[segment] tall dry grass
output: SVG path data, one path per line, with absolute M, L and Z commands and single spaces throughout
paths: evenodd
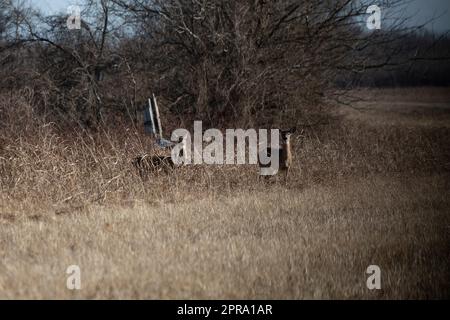
M 267 186 L 257 184 L 257 168 L 253 166 L 196 166 L 184 167 L 171 174 L 156 174 L 145 180 L 141 179 L 131 164 L 134 157 L 145 152 L 158 152 L 152 148 L 152 143 L 139 128 L 117 126 L 99 129 L 96 133 L 86 131 L 80 126 L 67 128 L 55 123 L 47 123 L 34 114 L 31 106 L 22 100 L 4 100 L 0 102 L 1 119 L 0 164 L 0 184 L 2 192 L 3 204 L 7 203 L 27 205 L 48 207 L 70 205 L 82 206 L 92 204 L 126 203 L 136 199 L 148 201 L 164 201 L 181 194 L 192 193 L 196 198 L 205 193 L 231 195 L 238 190 L 260 190 Z M 332 180 L 341 177 L 363 177 L 372 175 L 413 174 L 424 175 L 435 172 L 449 172 L 450 127 L 411 127 L 394 124 L 383 125 L 367 123 L 353 119 L 344 119 L 322 127 L 318 127 L 292 139 L 295 152 L 295 168 L 287 183 L 286 188 L 302 188 L 313 183 Z
M 84 131 L 81 126 L 70 127 L 46 122 L 45 117 L 36 114 L 26 97 L 1 96 L 0 110 L 0 298 L 127 298 L 448 298 L 449 207 L 450 128 L 433 115 L 439 125 L 413 125 L 400 114 L 391 112 L 388 117 L 398 119 L 395 123 L 374 118 L 372 112 L 354 111 L 340 114 L 340 121 L 306 131 L 304 136 L 294 137 L 295 159 L 292 174 L 287 182 L 276 178 L 261 182 L 254 166 L 201 166 L 183 167 L 170 174 L 154 174 L 143 180 L 130 164 L 134 156 L 149 151 L 150 141 L 136 128 L 119 125 L 93 132 Z M 73 263 L 82 265 L 84 289 L 74 294 L 65 288 L 65 268 Z M 370 264 L 379 264 L 384 271 L 383 290 L 371 293 L 365 286 L 365 269 Z M 419 123 L 421 117 L 407 114 Z

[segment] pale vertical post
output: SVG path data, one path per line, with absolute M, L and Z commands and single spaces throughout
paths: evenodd
M 151 134 L 156 134 L 156 130 L 153 112 L 152 101 L 151 99 L 148 99 L 148 106 L 145 110 L 144 115 L 144 120 L 145 132 Z
M 156 118 L 157 131 L 158 131 L 157 133 L 161 139 L 163 138 L 161 122 L 158 105 L 157 106 L 157 101 L 155 96 L 153 93 L 153 102 L 154 110 Z

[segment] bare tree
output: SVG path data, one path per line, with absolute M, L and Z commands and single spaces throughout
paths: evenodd
M 405 54 L 405 43 L 412 43 L 416 27 L 407 27 L 407 18 L 402 18 L 400 11 L 406 1 L 394 0 L 381 7 L 384 12 L 382 30 L 367 30 L 366 23 L 368 17 L 367 4 L 354 0 L 282 0 L 274 1 L 252 0 L 85 0 L 82 9 L 81 30 L 69 30 L 66 25 L 67 15 L 46 16 L 18 1 L 0 0 L 0 14 L 7 18 L 0 23 L 0 35 L 4 52 L 0 57 L 10 74 L 2 79 L 13 79 L 2 87 L 14 86 L 32 88 L 33 102 L 45 116 L 56 116 L 78 122 L 87 127 L 96 127 L 112 115 L 126 116 L 135 120 L 140 106 L 153 91 L 159 95 L 164 114 L 189 121 L 194 118 L 206 121 L 216 126 L 223 126 L 229 123 L 244 126 L 292 124 L 309 122 L 312 113 L 321 114 L 320 106 L 331 99 L 338 100 L 364 76 L 382 70 L 392 70 L 423 58 L 424 54 Z M 414 44 L 409 44 L 407 52 L 415 52 Z
M 105 72 L 109 71 L 118 63 L 119 59 L 113 52 L 113 41 L 109 39 L 114 28 L 111 19 L 111 2 L 107 0 L 96 1 L 91 0 L 84 3 L 80 30 L 69 30 L 67 26 L 67 15 L 46 16 L 30 8 L 19 10 L 16 3 L 7 0 L 8 8 L 13 12 L 19 12 L 20 21 L 16 22 L 18 37 L 11 42 L 11 46 L 27 48 L 34 53 L 27 57 L 25 63 L 29 66 L 28 73 L 35 79 L 31 85 L 38 95 L 46 95 L 40 100 L 52 105 L 52 111 L 72 115 L 78 115 L 82 124 L 96 127 L 102 120 L 102 112 L 105 105 L 104 101 L 106 88 L 101 87 Z
M 390 66 L 399 49 L 396 41 L 411 29 L 404 27 L 405 20 L 400 18 L 378 30 L 372 31 L 366 30 L 367 6 L 359 1 L 347 0 L 323 1 L 316 0 L 304 1 L 287 0 L 281 1 L 257 1 L 253 0 L 235 1 L 220 1 L 176 0 L 160 1 L 112 0 L 123 10 L 123 14 L 135 18 L 136 33 L 145 44 L 150 56 L 145 57 L 157 75 L 153 85 L 161 95 L 167 98 L 172 111 L 176 113 L 189 114 L 217 123 L 224 121 L 243 121 L 245 126 L 266 117 L 266 122 L 296 118 L 302 113 L 302 108 L 308 104 L 315 104 L 323 99 L 324 95 L 332 93 L 335 83 L 342 73 L 359 73 L 369 69 Z M 390 1 L 389 6 L 391 11 L 401 5 L 402 1 Z M 378 54 L 382 45 L 383 49 L 382 55 Z

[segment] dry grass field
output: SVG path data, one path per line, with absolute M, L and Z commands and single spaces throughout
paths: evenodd
M 281 180 L 258 181 L 256 168 L 252 166 L 184 167 L 171 174 L 158 174 L 142 180 L 130 165 L 132 157 L 145 150 L 146 138 L 130 129 L 86 135 L 80 129 L 62 136 L 56 124 L 33 121 L 33 110 L 25 101 L 14 100 L 23 115 L 18 118 L 5 111 L 12 98 L 4 96 L 0 101 L 1 130 L 0 139 L 0 299 L 33 298 L 94 299 L 117 298 L 157 299 L 161 298 L 276 299 L 401 299 L 450 298 L 450 88 L 418 88 L 413 89 L 383 89 L 356 92 L 364 100 L 349 107 L 341 106 L 335 116 L 337 120 L 294 137 L 295 161 L 292 176 L 286 184 Z M 66 267 L 74 264 L 81 267 L 82 290 L 72 292 L 66 288 Z M 382 289 L 371 291 L 366 288 L 366 267 L 374 264 L 380 266 Z

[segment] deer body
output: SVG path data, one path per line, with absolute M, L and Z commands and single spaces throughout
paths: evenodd
M 280 164 L 280 169 L 285 171 L 288 172 L 292 164 L 292 148 L 290 138 L 290 136 L 288 136 L 286 141 L 283 141 L 281 145 Z
M 167 172 L 174 169 L 175 165 L 171 157 L 169 156 L 154 155 L 144 154 L 133 159 L 132 164 L 138 171 L 141 176 L 145 176 L 148 172 L 158 172 L 162 171 Z
M 279 164 L 278 167 L 279 171 L 283 171 L 285 174 L 285 178 L 287 179 L 289 172 L 290 167 L 291 168 L 292 164 L 292 160 L 293 156 L 292 155 L 291 134 L 295 130 L 285 130 L 281 132 L 281 141 L 280 148 L 270 148 L 272 147 L 267 148 L 267 156 L 270 157 L 273 153 L 278 153 Z M 269 168 L 273 165 L 271 163 L 267 164 L 263 164 L 259 161 L 259 168 Z
M 150 173 L 154 173 L 163 171 L 164 173 L 168 173 L 174 170 L 177 166 L 174 161 L 171 155 L 167 155 L 167 151 L 171 151 L 175 145 L 171 142 L 171 144 L 165 148 L 166 155 L 150 154 L 144 154 L 134 158 L 132 161 L 132 165 L 137 169 L 141 177 L 146 177 Z M 180 156 L 184 155 L 185 149 L 185 144 L 183 144 L 183 148 L 180 152 Z M 178 142 L 180 143 L 184 143 L 183 138 L 180 138 Z M 169 143 L 169 141 L 165 141 L 165 143 Z M 162 148 L 162 146 L 159 147 Z

